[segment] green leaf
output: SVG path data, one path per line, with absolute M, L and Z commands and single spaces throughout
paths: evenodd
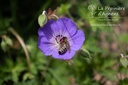
M 38 72 L 37 69 L 36 65 L 33 63 L 32 62 L 30 66 L 31 68 L 31 73 L 37 75 Z
M 1 46 L 2 49 L 5 53 L 6 51 L 6 45 L 7 45 L 5 41 L 2 39 Z
M 59 84 L 60 85 L 64 85 L 64 81 L 61 80 L 58 75 L 54 73 L 54 70 L 50 69 L 48 69 L 49 73 L 51 73 L 51 74 L 56 80 Z
M 83 48 L 81 49 L 81 53 L 84 57 L 89 58 L 91 59 L 91 55 L 90 55 L 89 51 Z
M 13 72 L 12 73 L 12 79 L 14 82 L 18 82 L 18 74 L 17 74 Z
M 71 6 L 71 4 L 61 4 L 61 5 L 57 12 L 59 16 L 60 15 L 66 14 Z
M 4 36 L 1 43 L 1 47 L 5 53 L 7 49 L 7 45 L 8 45 L 12 46 L 13 44 L 11 38 L 10 38 L 6 36 Z
M 128 65 L 128 61 L 125 57 L 121 57 L 123 58 L 120 58 L 120 63 L 126 68 Z
M 33 79 L 34 77 L 34 75 L 30 73 L 26 73 L 23 77 L 23 79 L 24 81 L 28 79 Z
M 13 45 L 11 38 L 7 37 L 6 36 L 5 41 L 6 43 L 11 46 Z
M 47 16 L 44 14 L 40 14 L 42 15 L 39 15 L 38 19 L 38 23 L 40 26 L 41 27 L 45 25 L 47 21 Z
M 46 69 L 45 68 L 42 64 L 38 64 L 40 65 L 37 65 L 37 69 L 42 70 Z

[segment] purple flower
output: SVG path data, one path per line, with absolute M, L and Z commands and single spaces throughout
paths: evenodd
M 75 54 L 77 50 L 79 50 L 82 46 L 84 42 L 85 38 L 84 33 L 82 30 L 77 30 L 77 28 L 75 24 L 71 19 L 65 18 L 59 18 L 59 19 L 55 21 L 56 20 L 49 20 L 42 28 L 41 26 L 39 30 L 38 31 L 39 38 L 38 39 L 38 46 L 42 52 L 43 52 L 45 56 L 49 56 L 52 55 L 53 57 L 54 58 L 66 60 L 70 60 Z

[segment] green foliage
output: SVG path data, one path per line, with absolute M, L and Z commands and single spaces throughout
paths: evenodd
M 57 15 L 62 15 L 68 13 L 69 10 L 71 6 L 71 4 L 70 4 L 66 3 L 68 4 L 61 4 L 61 5 L 57 12 L 59 14 Z
M 7 36 L 3 36 L 2 38 L 1 47 L 5 52 L 7 51 L 7 47 L 8 45 L 12 46 L 13 44 L 12 45 L 12 40 L 8 37 Z
M 126 67 L 128 66 L 128 62 L 126 58 L 121 58 L 120 61 L 123 66 Z
M 121 31 L 117 37 L 118 40 L 115 39 L 113 30 L 119 31 L 115 29 L 114 30 L 114 26 L 93 26 L 99 24 L 115 24 L 123 21 L 119 21 L 121 17 L 117 16 L 111 16 L 109 20 L 105 20 L 109 18 L 97 14 L 100 12 L 97 7 L 114 6 L 123 6 L 128 7 L 127 1 L 125 0 L 86 0 L 56 1 L 50 0 L 30 1 L 26 1 L 22 0 L 18 1 L 17 0 L 8 2 L 7 0 L 0 2 L 0 46 L 0 85 L 107 85 L 107 82 L 110 82 L 115 85 L 115 83 L 118 85 L 127 85 L 128 81 L 127 76 L 127 66 L 128 64 L 126 56 L 122 58 L 119 57 L 121 52 L 127 55 L 128 51 L 126 50 L 121 50 L 124 49 L 128 42 L 128 34 Z M 74 23 L 75 21 L 79 29 L 82 29 L 85 33 L 86 39 L 82 48 L 82 49 L 77 52 L 73 59 L 69 61 L 65 61 L 54 59 L 50 56 L 44 56 L 38 47 L 37 43 L 38 39 L 38 35 L 37 33 L 39 26 L 43 26 L 47 21 L 46 15 L 39 15 L 43 10 L 47 11 L 48 7 L 53 9 L 59 6 L 57 13 L 60 17 L 64 16 L 73 19 Z M 30 62 L 29 64 L 27 60 L 25 53 L 21 45 L 20 46 L 20 41 L 17 40 L 13 34 L 8 31 L 8 27 L 11 27 L 21 36 L 25 43 L 25 47 L 26 47 L 29 54 Z M 124 79 L 116 76 L 121 75 Z M 104 12 L 109 12 L 106 10 L 101 10 Z M 116 17 L 117 21 L 113 21 Z M 92 14 L 92 12 L 95 13 L 96 14 Z M 30 69 L 28 68 L 30 64 Z M 128 16 L 126 12 L 125 16 L 126 15 Z M 121 46 L 118 45 L 121 43 Z
M 128 39 L 127 41 L 128 37 L 128 34 L 127 33 L 123 33 L 119 36 L 119 40 L 122 42 L 128 43 Z
M 123 56 L 120 58 L 120 62 L 126 69 L 128 66 L 128 61 L 126 57 L 126 56 L 121 55 Z

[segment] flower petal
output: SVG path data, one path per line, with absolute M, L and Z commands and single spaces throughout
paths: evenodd
M 39 38 L 38 39 L 38 46 L 40 49 L 44 54 L 45 55 L 47 56 L 52 55 L 54 59 L 55 58 L 64 60 L 68 60 L 72 58 L 75 54 L 75 52 L 81 48 L 83 44 L 85 39 L 84 32 L 82 30 L 78 30 L 75 28 L 77 28 L 75 24 L 71 19 L 65 18 L 61 18 L 56 21 L 54 20 L 49 20 L 42 28 L 41 26 L 39 30 L 38 31 Z M 58 35 L 62 35 L 63 37 L 67 37 L 70 45 L 70 53 L 68 50 L 65 54 L 61 55 L 58 53 L 59 45 L 56 41 L 56 36 Z
M 41 35 L 38 39 L 38 46 L 40 49 L 44 54 L 45 55 L 47 56 L 52 55 L 54 48 L 54 44 L 48 41 L 46 37 L 42 36 Z
M 38 29 L 38 34 L 39 36 L 43 35 L 47 35 L 48 40 L 49 39 L 54 36 L 55 37 L 57 35 L 62 35 L 68 37 L 69 37 L 73 36 L 76 32 L 77 31 L 75 23 L 70 19 L 66 18 L 60 18 L 56 21 L 52 20 L 50 20 L 43 26 L 45 27 L 40 27 L 39 31 Z
M 51 28 L 53 32 L 54 37 L 56 37 L 58 35 L 62 35 L 62 30 L 60 26 L 62 25 L 57 25 L 56 21 L 55 23 L 51 24 Z
M 61 34 L 66 35 L 68 34 L 69 36 L 73 36 L 76 32 L 77 31 L 75 23 L 70 19 L 66 18 L 61 18 L 56 21 L 56 22 L 59 28 L 60 29 L 61 29 L 63 33 Z
M 71 49 L 77 51 L 75 50 L 79 50 L 82 46 L 84 42 L 85 38 L 84 32 L 82 30 L 78 30 L 74 36 L 73 36 L 69 42 L 70 44 Z
M 53 36 L 53 32 L 51 24 L 52 24 L 56 21 L 53 20 L 51 20 L 47 22 L 44 26 L 39 28 L 38 33 L 39 36 L 44 36 L 48 39 L 51 39 Z
M 65 60 L 69 60 L 75 55 L 75 51 L 73 50 L 69 51 L 71 52 L 67 51 L 65 54 L 61 55 L 57 52 L 59 51 L 54 51 L 52 57 L 53 55 L 53 59 L 54 58 Z

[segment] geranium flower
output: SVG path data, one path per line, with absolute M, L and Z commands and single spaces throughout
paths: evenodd
M 49 20 L 44 26 L 39 28 L 38 33 L 39 37 L 38 38 L 38 46 L 45 56 L 50 56 L 51 54 L 53 58 L 55 58 L 65 60 L 69 60 L 75 55 L 76 51 L 80 49 L 82 46 L 84 42 L 85 38 L 84 32 L 81 30 L 77 30 L 77 28 L 75 24 L 71 19 L 65 18 L 60 18 L 57 20 Z

